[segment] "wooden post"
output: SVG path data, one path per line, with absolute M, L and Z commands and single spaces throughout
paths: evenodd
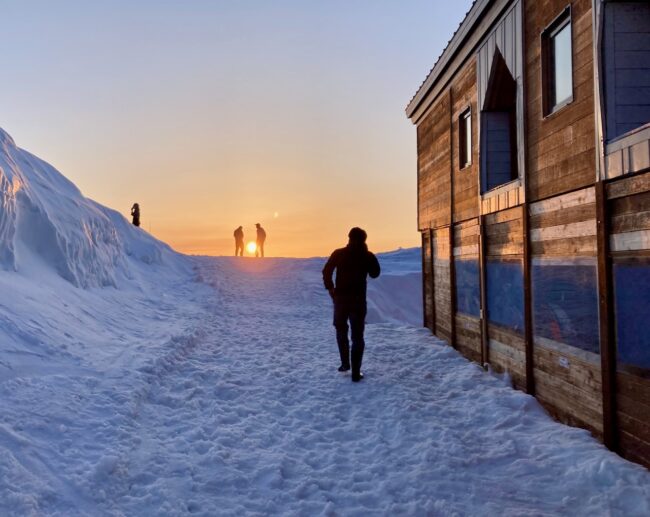
M 618 439 L 616 429 L 616 347 L 614 331 L 614 319 L 612 297 L 611 262 L 609 255 L 609 240 L 607 202 L 605 186 L 603 181 L 598 181 L 595 185 L 596 192 L 598 273 L 600 341 L 602 386 L 603 418 L 604 444 L 613 451 L 618 450 Z
M 456 323 L 455 318 L 457 309 L 456 304 L 456 283 L 455 278 L 454 247 L 454 227 L 452 222 L 449 227 L 449 260 L 450 282 L 450 310 L 451 314 L 450 331 L 451 337 L 450 335 L 451 346 L 455 348 L 457 347 L 456 342 Z
M 485 215 L 479 215 L 479 271 L 480 293 L 480 317 L 481 339 L 481 366 L 484 367 L 489 361 L 488 332 L 487 307 L 486 265 Z
M 421 261 L 422 279 L 421 283 L 422 293 L 422 307 L 423 327 L 427 327 L 427 323 L 426 286 L 426 264 L 425 241 L 425 235 L 423 231 L 421 234 Z
M 433 244 L 434 233 L 432 229 L 429 229 L 429 253 L 431 258 L 430 265 L 430 272 L 431 294 L 432 299 L 431 303 L 432 308 L 431 313 L 432 330 L 435 334 L 436 324 L 436 314 L 435 291 L 435 274 L 434 251 L 434 242 Z
M 454 142 L 453 99 L 452 88 L 449 88 L 449 131 L 450 139 L 449 154 L 450 158 L 449 183 L 450 187 L 449 200 L 449 236 L 450 280 L 450 294 L 451 298 L 450 302 L 451 316 L 450 328 L 451 330 L 451 345 L 456 349 L 456 288 L 455 273 L 454 254 L 453 250 L 454 246 Z
M 528 209 L 527 203 L 523 203 L 522 207 L 523 250 L 524 252 L 523 265 L 524 307 L 524 322 L 525 356 L 526 392 L 531 395 L 535 395 L 534 368 L 533 339 L 532 304 L 530 267 L 531 263 L 529 240 Z

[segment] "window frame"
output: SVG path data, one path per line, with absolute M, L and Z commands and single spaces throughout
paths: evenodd
M 471 105 L 463 110 L 458 117 L 459 127 L 459 170 L 463 170 L 471 166 L 473 161 L 473 149 L 472 118 L 472 110 Z M 468 135 L 469 137 L 469 147 L 465 148 Z
M 552 22 L 543 29 L 540 38 L 541 42 L 542 109 L 543 119 L 556 113 L 574 101 L 574 55 L 573 26 L 571 5 L 570 4 L 561 11 L 561 13 L 554 18 Z M 567 27 L 569 25 L 570 35 L 571 75 L 571 93 L 568 97 L 557 104 L 553 104 L 553 96 L 555 89 L 554 67 L 552 62 L 553 52 L 552 44 L 554 37 Z

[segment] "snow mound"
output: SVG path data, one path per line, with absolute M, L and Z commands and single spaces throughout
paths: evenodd
M 15 145 L 14 140 L 0 128 L 0 269 L 17 271 L 44 266 L 52 269 L 75 286 L 85 288 L 118 285 L 121 278 L 132 279 L 131 260 L 147 264 L 162 264 L 166 257 L 179 256 L 165 244 L 155 239 L 140 229 L 134 227 L 119 213 L 84 197 L 77 187 L 49 164 Z
M 410 248 L 377 254 L 382 270 L 380 277 L 376 279 L 368 281 L 368 306 L 367 323 L 385 323 L 422 327 L 422 313 L 421 254 L 420 248 Z

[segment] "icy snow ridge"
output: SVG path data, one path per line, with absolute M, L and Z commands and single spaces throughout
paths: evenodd
M 149 264 L 162 264 L 165 255 L 175 254 L 169 247 L 129 224 L 127 220 L 117 212 L 84 197 L 75 185 L 68 180 L 52 166 L 28 152 L 17 147 L 12 138 L 0 128 L 0 269 L 20 271 L 36 260 L 42 265 L 52 268 L 62 277 L 78 287 L 116 286 L 121 278 L 131 279 L 132 274 L 127 257 Z

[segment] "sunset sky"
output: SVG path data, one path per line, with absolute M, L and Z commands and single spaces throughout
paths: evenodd
M 370 249 L 378 252 L 420 244 L 416 226 L 416 135 L 403 110 L 469 8 L 471 1 L 285 0 L 273 1 L 144 0 L 56 1 L 7 0 L 2 6 L 3 70 L 0 124 L 19 145 L 53 164 L 89 197 L 127 214 L 134 200 L 141 204 L 143 227 L 181 252 L 218 255 L 234 253 L 233 229 L 242 224 L 248 241 L 254 237 L 255 223 L 260 222 L 268 232 L 267 256 L 321 256 L 344 244 L 351 225 L 367 229 Z

